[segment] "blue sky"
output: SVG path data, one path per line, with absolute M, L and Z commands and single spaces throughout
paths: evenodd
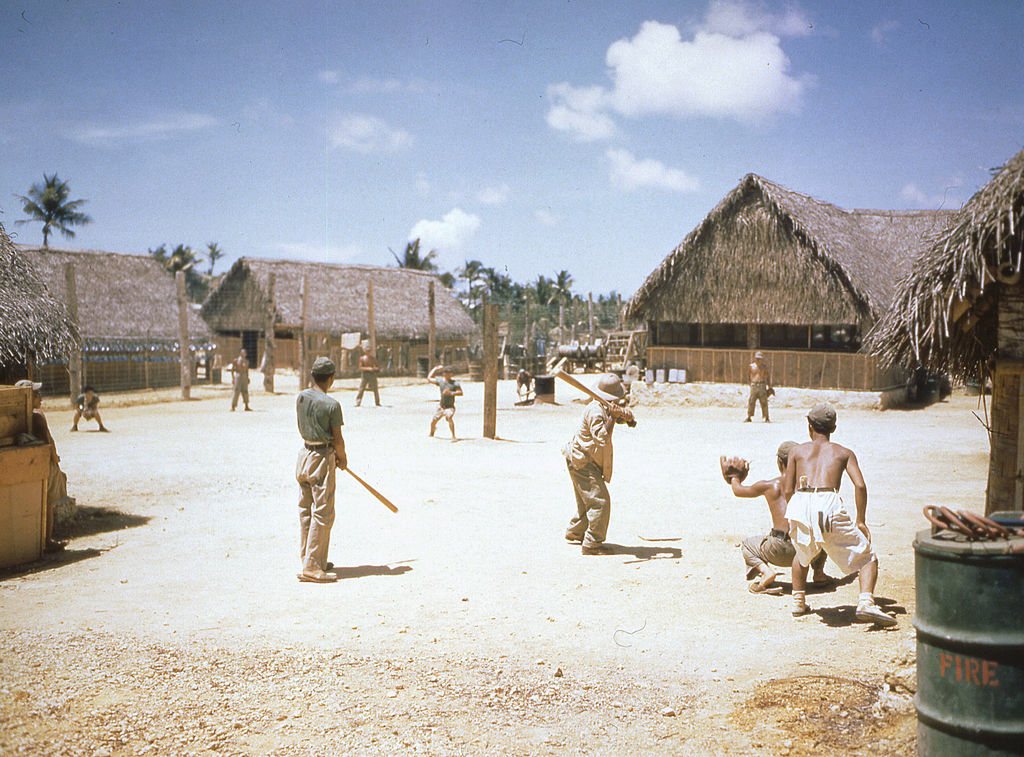
M 1024 144 L 1024 2 L 872 2 L 842 3 L 502 1 L 250 2 L 0 2 L 0 219 L 19 242 L 41 243 L 39 225 L 14 225 L 24 215 L 16 197 L 56 171 L 94 219 L 72 239 L 51 238 L 52 245 L 141 253 L 160 245 L 218 243 L 227 254 L 219 269 L 243 255 L 388 265 L 409 239 L 418 236 L 448 270 L 476 258 L 522 282 L 568 268 L 580 291 L 633 293 L 649 273 L 748 171 L 846 208 L 958 207 Z

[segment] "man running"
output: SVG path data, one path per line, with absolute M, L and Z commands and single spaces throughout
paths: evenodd
M 873 595 L 878 575 L 878 564 L 866 522 L 867 490 L 856 456 L 852 451 L 829 440 L 836 427 L 836 410 L 823 402 L 815 406 L 807 415 L 810 441 L 796 446 L 790 451 L 782 489 L 788 503 L 786 513 L 796 553 L 792 565 L 793 593 L 793 616 L 799 616 L 810 612 L 805 600 L 805 587 L 808 565 L 819 549 L 823 549 L 845 574 L 858 572 L 860 594 L 855 616 L 858 621 L 884 626 L 896 626 L 897 619 L 878 608 Z M 851 519 L 838 493 L 844 471 L 855 487 L 856 520 Z

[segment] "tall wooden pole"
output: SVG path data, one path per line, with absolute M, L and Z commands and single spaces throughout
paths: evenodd
M 82 376 L 82 362 L 81 341 L 84 336 L 79 332 L 79 340 L 71 346 L 69 357 L 69 388 L 71 403 L 81 394 L 83 381 Z M 65 283 L 67 302 L 67 307 L 71 321 L 77 327 L 79 326 L 78 313 L 78 306 L 75 271 L 72 263 L 66 262 L 64 266 Z
M 565 310 L 564 303 L 559 303 L 559 343 L 564 345 L 564 320 Z
M 367 317 L 368 327 L 367 331 L 370 343 L 370 354 L 376 359 L 376 351 L 377 347 L 376 340 L 374 301 L 374 284 L 371 274 L 368 280 L 367 293 Z
M 265 392 L 274 393 L 275 355 L 275 275 L 273 271 L 268 274 L 268 306 L 266 315 L 264 355 L 263 362 L 263 384 Z
M 498 359 L 497 327 L 498 323 L 498 304 L 485 303 L 483 307 L 483 374 L 484 384 L 483 407 L 483 437 L 491 439 L 496 438 L 496 402 L 498 371 L 497 363 Z
M 594 304 L 592 292 L 588 294 L 588 315 L 589 327 L 588 344 L 594 344 Z
M 530 297 L 528 292 L 525 296 L 525 311 L 524 334 L 524 354 L 526 358 L 532 357 L 532 347 L 530 315 Z M 533 371 L 531 366 L 528 370 Z
M 436 344 L 435 300 L 435 289 L 434 282 L 432 279 L 428 284 L 428 317 L 429 321 L 428 344 L 428 371 L 434 367 Z
M 299 375 L 300 389 L 305 390 L 309 385 L 309 378 L 307 367 L 306 345 L 307 343 L 306 328 L 308 309 L 308 277 L 303 275 L 300 291 L 301 304 L 300 321 L 300 328 L 298 348 Z
M 190 399 L 190 393 L 192 370 L 189 346 L 190 342 L 188 326 L 188 307 L 185 292 L 185 271 L 176 271 L 175 280 L 178 307 L 179 343 L 179 354 L 182 398 L 186 400 Z

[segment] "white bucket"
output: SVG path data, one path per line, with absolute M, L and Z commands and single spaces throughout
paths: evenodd
M 665 374 L 665 369 L 656 369 L 655 374 L 655 381 L 658 383 L 664 383 L 666 379 Z
M 653 369 L 645 369 L 645 381 L 648 385 L 654 383 L 655 379 L 655 374 Z

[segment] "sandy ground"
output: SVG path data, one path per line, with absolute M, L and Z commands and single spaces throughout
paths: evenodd
M 732 387 L 706 388 L 707 406 L 690 401 L 636 406 L 637 428 L 617 427 L 609 541 L 618 546 L 610 556 L 583 556 L 562 537 L 575 505 L 559 448 L 572 432 L 582 409 L 577 392 L 559 383 L 556 406 L 515 407 L 514 381 L 499 384 L 498 440 L 482 439 L 482 384 L 464 383 L 454 444 L 443 421 L 435 439 L 426 434 L 437 391 L 426 383 L 384 382 L 381 408 L 354 408 L 354 381 L 339 384 L 350 466 L 399 505 L 393 515 L 345 475 L 340 476 L 331 554 L 341 580 L 329 586 L 297 582 L 295 378 L 284 376 L 271 396 L 254 387 L 253 413 L 228 412 L 228 388 L 202 388 L 198 400 L 127 406 L 111 396 L 103 418 L 113 433 L 98 434 L 90 422 L 69 434 L 71 413 L 48 401 L 48 415 L 80 513 L 66 553 L 0 576 L 0 752 L 34 754 L 823 754 L 913 754 L 913 536 L 924 524 L 921 507 L 938 503 L 982 511 L 988 446 L 977 397 L 958 396 L 922 410 L 880 412 L 845 403 L 834 439 L 856 450 L 870 490 L 868 520 L 880 560 L 879 601 L 900 618 L 897 629 L 883 630 L 853 622 L 856 580 L 808 597 L 814 614 L 794 620 L 786 597 L 753 596 L 747 592 L 738 542 L 770 524 L 763 501 L 734 499 L 717 470 L 719 454 L 741 454 L 753 461 L 750 481 L 775 475 L 774 451 L 780 440 L 806 438 L 805 412 L 818 395 L 792 391 L 773 409 L 773 424 L 745 424 Z

